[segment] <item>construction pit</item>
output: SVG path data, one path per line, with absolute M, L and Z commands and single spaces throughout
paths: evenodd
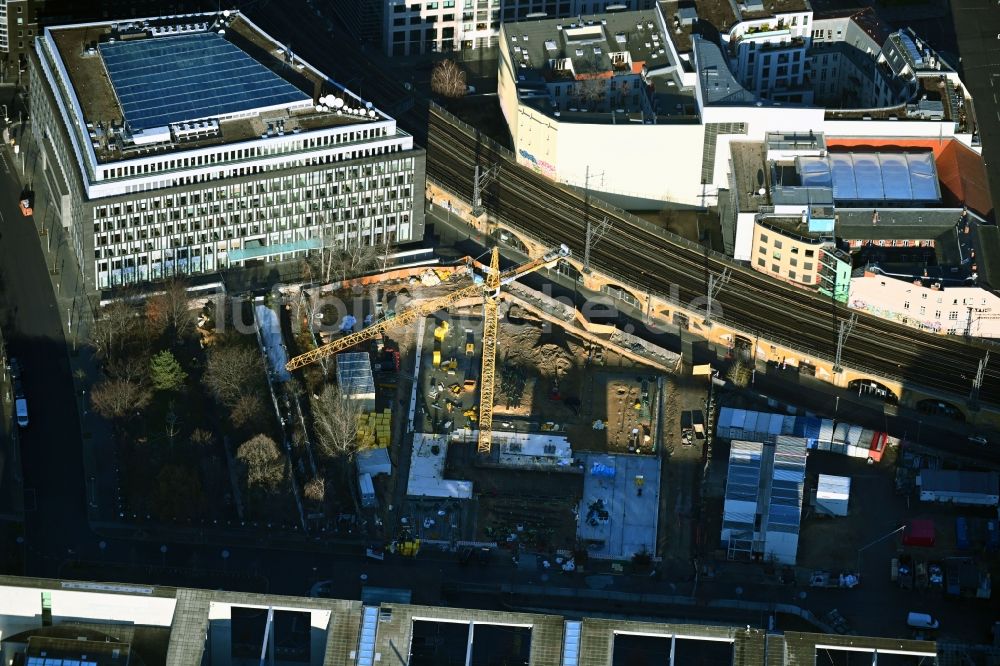
M 436 313 L 425 320 L 419 371 L 420 387 L 415 413 L 414 430 L 449 438 L 444 478 L 472 482 L 474 510 L 463 512 L 462 542 L 507 544 L 516 552 L 576 551 L 580 541 L 577 516 L 592 506 L 602 507 L 604 499 L 584 498 L 591 462 L 606 453 L 655 459 L 660 397 L 667 374 L 641 364 L 605 346 L 550 323 L 506 296 L 502 305 L 497 350 L 492 449 L 490 455 L 477 455 L 479 384 L 482 360 L 482 305 Z M 647 499 L 658 496 L 659 470 L 657 458 L 652 469 L 627 483 L 630 496 L 648 480 Z M 455 531 L 436 525 L 423 536 L 431 538 L 449 533 L 453 541 L 459 539 Z

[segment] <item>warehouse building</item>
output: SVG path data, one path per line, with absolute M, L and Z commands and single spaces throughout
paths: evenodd
M 925 469 L 920 471 L 918 482 L 921 501 L 929 501 L 964 505 L 997 506 L 1000 502 L 1000 475 L 995 472 L 984 472 L 956 470 Z
M 194 275 L 274 261 L 299 260 L 324 248 L 420 240 L 423 235 L 424 155 L 395 121 L 298 58 L 237 11 L 46 28 L 31 55 L 30 103 L 33 113 L 33 140 L 49 212 L 64 228 L 90 291 L 180 275 Z

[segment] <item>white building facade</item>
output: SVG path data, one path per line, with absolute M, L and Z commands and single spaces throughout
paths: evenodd
M 635 9 L 653 6 L 648 0 L 623 0 L 619 2 L 599 0 L 386 0 L 383 24 L 383 43 L 387 55 L 395 57 L 497 47 L 501 23 L 534 18 L 555 18 L 602 12 L 608 8 Z
M 146 40 L 175 40 L 174 18 L 115 24 L 74 25 L 48 28 L 37 41 L 31 60 L 30 104 L 33 111 L 35 147 L 50 201 L 48 206 L 65 229 L 90 291 L 179 275 L 196 275 L 260 262 L 298 260 L 334 239 L 345 244 L 415 241 L 423 237 L 424 155 L 395 121 L 339 87 L 309 65 L 291 56 L 241 14 L 199 15 L 197 24 L 183 23 L 180 32 L 208 35 L 221 28 L 267 44 L 272 57 L 285 60 L 290 80 L 305 88 L 299 98 L 275 103 L 233 100 L 229 112 L 192 111 L 195 117 L 156 128 L 137 128 L 121 108 L 104 111 L 95 97 L 102 92 L 87 85 L 79 69 L 101 62 L 100 48 L 125 30 Z M 94 53 L 70 51 L 79 34 L 102 35 Z
M 994 292 L 979 286 L 942 286 L 938 283 L 925 284 L 922 280 L 909 281 L 888 276 L 868 273 L 852 279 L 848 303 L 850 307 L 907 325 L 935 333 L 1000 339 L 1000 297 Z

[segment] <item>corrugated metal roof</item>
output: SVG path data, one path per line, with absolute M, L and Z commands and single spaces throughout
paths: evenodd
M 931 490 L 947 492 L 978 493 L 989 495 L 997 495 L 1000 490 L 1000 476 L 995 472 L 983 472 L 959 470 L 939 470 L 925 469 L 920 471 L 920 485 L 922 490 Z

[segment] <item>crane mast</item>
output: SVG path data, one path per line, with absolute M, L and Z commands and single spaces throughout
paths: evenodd
M 482 455 L 490 452 L 492 441 L 492 427 L 494 400 L 496 352 L 499 322 L 498 317 L 498 302 L 501 279 L 499 268 L 499 250 L 495 247 L 492 252 L 489 273 L 486 277 L 483 323 L 483 341 L 481 370 L 478 451 Z
M 499 251 L 496 247 L 492 251 L 489 269 L 483 283 L 472 284 L 414 306 L 392 316 L 384 318 L 361 330 L 344 336 L 315 349 L 292 358 L 286 364 L 286 369 L 292 371 L 371 339 L 387 331 L 406 326 L 419 319 L 467 298 L 484 297 L 483 349 L 481 370 L 478 449 L 480 453 L 489 453 L 492 442 L 492 422 L 494 401 L 496 352 L 499 325 L 498 308 L 500 288 L 525 275 L 571 255 L 568 246 L 563 244 L 540 257 L 501 274 L 499 267 Z

